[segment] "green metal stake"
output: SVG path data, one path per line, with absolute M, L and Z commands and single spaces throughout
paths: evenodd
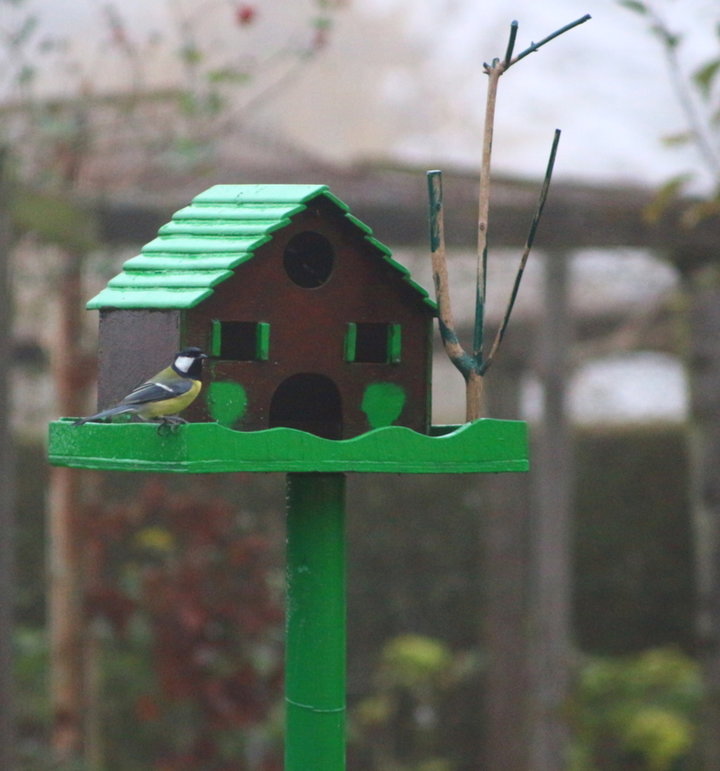
M 344 771 L 345 763 L 346 604 L 344 511 L 345 477 L 340 473 L 291 473 L 287 475 L 288 485 L 287 520 L 286 702 L 285 771 Z

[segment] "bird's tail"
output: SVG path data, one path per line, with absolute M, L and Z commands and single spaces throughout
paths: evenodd
M 135 407 L 130 405 L 118 405 L 95 414 L 77 419 L 73 424 L 75 426 L 83 425 L 84 423 L 99 420 L 116 415 L 135 411 Z

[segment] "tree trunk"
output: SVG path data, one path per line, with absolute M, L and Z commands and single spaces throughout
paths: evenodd
M 51 471 L 48 513 L 49 553 L 49 591 L 48 596 L 51 697 L 53 717 L 52 743 L 56 759 L 61 763 L 81 756 L 83 744 L 84 696 L 84 637 L 82 563 L 81 495 L 83 471 L 55 466 Z M 82 256 L 67 252 L 62 255 L 63 263 L 59 289 L 59 314 L 53 361 L 58 411 L 65 416 L 78 416 L 84 405 L 80 376 L 84 370 L 77 353 L 81 338 L 82 286 L 81 276 Z
M 560 771 L 567 767 L 569 740 L 567 713 L 571 671 L 571 598 L 570 543 L 572 475 L 570 426 L 566 413 L 566 385 L 568 374 L 568 354 L 571 341 L 571 323 L 568 301 L 567 259 L 564 253 L 547 254 L 544 291 L 546 314 L 540 328 L 538 371 L 542 382 L 544 406 L 541 431 L 534 445 L 533 478 L 535 507 L 531 540 L 533 550 L 531 648 L 531 770 L 536 771 Z
M 688 371 L 690 382 L 691 414 L 689 424 L 689 446 L 691 462 L 691 503 L 695 544 L 697 606 L 696 611 L 696 630 L 704 690 L 699 749 L 702 770 L 715 771 L 720 763 L 720 628 L 720 308 L 720 272 L 715 268 L 708 268 L 692 276 L 687 282 L 689 337 Z

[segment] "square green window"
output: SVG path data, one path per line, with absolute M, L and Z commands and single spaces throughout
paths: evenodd
M 269 357 L 269 349 L 270 327 L 269 323 L 263 322 L 235 321 L 225 321 L 213 320 L 211 332 L 210 354 L 214 357 L 225 360 L 246 361 L 266 361 Z
M 393 323 L 365 322 L 352 322 L 347 325 L 345 340 L 345 360 L 354 363 L 398 363 L 401 359 L 402 338 L 401 337 L 401 325 Z

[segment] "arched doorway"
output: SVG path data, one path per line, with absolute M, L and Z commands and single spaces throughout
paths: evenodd
M 325 438 L 334 439 L 342 439 L 342 406 L 340 393 L 334 382 L 326 376 L 309 373 L 292 375 L 280 384 L 273 395 L 270 406 L 269 422 L 270 428 L 282 426 L 302 430 Z

